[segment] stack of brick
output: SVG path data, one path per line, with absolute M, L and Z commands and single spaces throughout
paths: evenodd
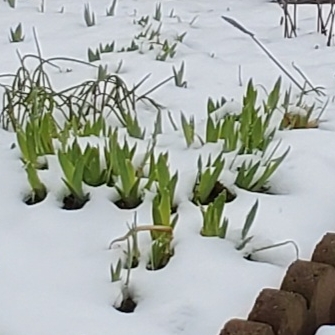
M 335 325 L 335 233 L 327 233 L 315 248 L 311 261 L 298 260 L 290 265 L 279 289 L 263 289 L 257 298 L 247 320 L 237 319 L 233 319 L 227 322 L 219 335 L 313 335 L 321 325 Z

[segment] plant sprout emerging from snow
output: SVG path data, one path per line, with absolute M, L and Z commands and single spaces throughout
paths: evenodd
M 120 170 L 118 162 L 118 157 L 117 152 L 122 151 L 124 156 L 130 161 L 133 159 L 136 149 L 136 144 L 132 147 L 130 147 L 127 141 L 124 141 L 123 147 L 118 141 L 118 131 L 116 128 L 110 135 L 107 142 L 105 143 L 104 150 L 104 156 L 106 164 L 105 175 L 105 183 L 109 186 L 115 185 L 114 178 L 120 175 Z
M 115 268 L 114 267 L 112 263 L 110 267 L 111 278 L 111 282 L 113 282 L 120 281 L 121 279 L 122 264 L 122 260 L 120 259 L 119 259 Z
M 209 97 L 207 101 L 207 114 L 209 115 L 223 106 L 227 101 L 224 97 L 221 97 L 221 99 L 216 101 Z
M 318 116 L 311 117 L 316 109 L 315 107 L 315 103 L 309 105 L 304 99 L 305 95 L 302 91 L 297 98 L 295 102 L 292 97 L 291 87 L 285 94 L 284 101 L 282 105 L 284 115 L 280 127 L 282 129 L 289 129 L 312 128 L 317 128 L 319 124 L 319 121 L 328 104 L 328 101 L 321 107 Z
M 184 63 L 183 61 L 179 70 L 177 70 L 173 65 L 173 72 L 175 84 L 178 87 L 186 88 L 187 86 L 187 82 L 183 80 L 184 74 Z
M 119 168 L 120 176 L 120 184 L 115 184 L 118 193 L 120 198 L 116 203 L 119 207 L 131 209 L 137 207 L 142 201 L 141 189 L 140 187 L 141 177 L 138 177 L 136 173 L 136 169 L 131 162 L 120 149 L 117 153 L 117 160 Z
M 9 40 L 11 43 L 16 43 L 24 41 L 25 36 L 23 34 L 22 24 L 20 22 L 17 27 L 13 30 L 11 27 L 10 31 L 10 35 Z
M 8 4 L 11 8 L 15 8 L 16 6 L 16 0 L 7 0 Z
M 156 234 L 153 243 L 158 239 L 160 243 L 153 248 L 155 254 L 153 257 L 157 260 L 159 259 L 164 260 L 166 255 L 164 255 L 167 249 L 160 248 L 163 243 L 166 248 L 166 240 L 163 239 L 167 239 L 171 242 L 173 235 L 173 229 L 171 226 L 157 225 L 145 225 L 139 226 L 135 223 L 130 227 L 128 227 L 128 232 L 123 236 L 119 238 L 115 239 L 110 243 L 109 248 L 111 249 L 114 244 L 118 242 L 127 241 L 128 246 L 127 257 L 127 264 L 129 264 L 130 268 L 135 267 L 139 264 L 141 254 L 140 253 L 137 234 L 140 232 L 146 231 Z M 132 248 L 130 240 L 133 240 Z M 164 237 L 158 237 L 162 235 Z
M 188 121 L 183 113 L 181 113 L 181 121 L 183 132 L 184 137 L 186 142 L 187 147 L 189 147 L 194 143 L 195 129 L 194 118 L 195 117 L 191 116 L 189 121 Z
M 253 237 L 254 236 L 248 236 L 249 231 L 254 221 L 258 208 L 258 198 L 247 215 L 241 234 L 240 242 L 237 244 L 236 248 L 237 250 L 241 250 L 245 247 L 248 242 L 250 242 Z
M 275 129 L 269 132 L 269 125 L 272 115 L 272 107 L 266 115 L 265 113 L 265 119 L 260 112 L 260 108 L 256 108 L 257 92 L 254 87 L 251 79 L 248 84 L 246 95 L 243 99 L 243 106 L 241 114 L 239 118 L 240 127 L 239 128 L 241 145 L 240 153 L 248 153 L 250 154 L 257 150 L 265 151 L 267 147 L 271 141 L 275 133 Z
M 43 13 L 45 12 L 45 0 L 41 0 L 40 8 L 40 12 Z
M 299 250 L 297 244 L 293 241 L 289 240 L 260 247 L 252 248 L 245 248 L 252 240 L 254 236 L 252 235 L 248 235 L 251 228 L 254 222 L 257 213 L 258 207 L 258 199 L 256 201 L 248 213 L 244 224 L 241 233 L 240 241 L 236 244 L 235 248 L 240 251 L 246 250 L 244 257 L 249 260 L 253 260 L 254 255 L 259 252 L 287 245 L 292 244 L 295 250 L 296 254 L 296 259 L 300 258 L 299 257 Z
M 142 201 L 143 191 L 145 188 L 149 188 L 152 182 L 150 179 L 143 185 L 142 181 L 143 173 L 143 167 L 149 158 L 153 148 L 148 147 L 147 151 L 139 167 L 136 169 L 131 160 L 134 154 L 136 148 L 136 144 L 130 151 L 127 142 L 122 148 L 117 142 L 115 134 L 114 139 L 110 140 L 109 150 L 105 152 L 107 167 L 106 172 L 107 178 L 112 178 L 111 182 L 113 183 L 113 174 L 119 178 L 114 184 L 114 185 L 119 195 L 119 199 L 115 203 L 118 207 L 130 209 L 138 206 Z
M 176 36 L 176 41 L 180 42 L 181 43 L 182 43 L 187 33 L 188 32 L 183 32 L 185 33 L 182 33 Z
M 253 192 L 265 192 L 269 190 L 269 188 L 267 184 L 269 179 L 278 168 L 289 152 L 289 147 L 279 158 L 271 159 L 276 149 L 276 147 L 270 156 L 264 164 L 265 165 L 261 165 L 261 160 L 254 164 L 251 160 L 248 164 L 244 161 L 238 170 L 237 176 L 235 180 L 235 184 L 239 187 Z
M 109 53 L 114 52 L 115 46 L 115 41 L 112 41 L 114 42 L 104 44 L 104 46 L 101 42 L 99 45 L 99 49 L 100 53 Z
M 161 51 L 156 57 L 156 60 L 162 61 L 166 61 L 168 57 L 172 58 L 174 57 L 176 53 L 177 43 L 171 44 L 170 44 L 168 40 L 165 40 L 162 46 Z
M 174 253 L 174 251 L 171 245 L 172 238 L 172 234 L 168 233 L 159 233 L 158 237 L 156 237 L 153 241 L 151 246 L 151 250 L 149 262 L 147 265 L 147 269 L 150 270 L 158 270 L 164 268 L 167 264 Z
M 156 163 L 155 158 L 153 154 L 151 154 L 150 159 L 150 166 L 149 177 L 150 185 L 154 180 L 157 184 L 157 190 L 158 194 L 162 194 L 166 188 L 168 190 L 170 200 L 169 203 L 170 210 L 174 205 L 174 198 L 175 190 L 178 179 L 178 170 L 172 177 L 170 174 L 168 162 L 168 153 L 161 153 L 158 158 Z
M 123 47 L 118 51 L 121 52 L 130 52 L 134 51 L 139 50 L 139 46 L 135 41 L 134 39 L 133 39 L 128 47 Z
M 31 187 L 31 193 L 25 201 L 28 204 L 34 204 L 39 202 L 45 199 L 47 192 L 46 186 L 42 183 L 34 166 L 29 162 L 25 165 L 25 168 L 28 178 L 29 183 Z
M 224 139 L 224 151 L 227 152 L 233 151 L 237 148 L 238 144 L 239 137 L 240 131 L 239 133 L 238 123 L 235 116 L 226 114 L 222 120 L 215 121 L 211 115 L 207 116 L 206 133 L 206 142 L 216 142 L 220 139 Z
M 152 214 L 154 225 L 162 225 L 174 228 L 178 219 L 178 215 L 176 215 L 172 218 L 171 212 L 172 210 L 170 203 L 171 203 L 169 189 L 165 188 L 158 193 L 153 200 L 152 205 Z
M 89 194 L 84 192 L 83 187 L 84 172 L 86 161 L 86 157 L 82 153 L 78 143 L 75 140 L 71 147 L 68 147 L 66 151 L 58 150 L 58 160 L 62 169 L 64 177 L 62 179 L 65 184 L 70 192 L 70 195 L 63 200 L 68 199 L 68 201 L 64 201 L 64 208 L 69 209 L 78 209 L 84 206 L 84 205 L 89 199 Z
M 95 187 L 103 185 L 105 181 L 105 172 L 102 170 L 100 160 L 100 152 L 99 147 L 94 147 L 89 144 L 87 144 L 83 154 L 85 163 L 83 175 L 83 181 L 88 185 Z
M 203 171 L 203 165 L 201 157 L 199 157 L 198 162 L 198 172 L 196 181 L 193 193 L 194 193 L 193 200 L 195 203 L 199 203 L 203 205 L 207 204 L 213 200 L 211 194 L 214 190 L 217 183 L 220 175 L 223 170 L 225 162 L 223 157 L 223 153 L 220 153 L 211 165 L 211 159 L 209 158 L 206 169 Z
M 161 21 L 162 15 L 161 3 L 157 3 L 159 4 L 156 4 L 155 10 L 153 18 L 157 21 Z
M 119 306 L 114 307 L 119 310 L 126 313 L 133 312 L 136 306 L 136 302 L 134 302 L 129 288 L 131 269 L 139 264 L 140 258 L 140 253 L 137 236 L 138 233 L 144 231 L 153 232 L 161 234 L 154 240 L 152 244 L 150 260 L 148 265 L 148 269 L 153 270 L 157 270 L 163 267 L 167 264 L 166 257 L 168 251 L 172 256 L 172 249 L 170 248 L 170 244 L 173 237 L 173 232 L 171 227 L 163 226 L 146 225 L 140 226 L 137 225 L 137 216 L 135 212 L 135 217 L 134 222 L 130 228 L 128 225 L 128 232 L 123 236 L 112 241 L 109 246 L 110 250 L 115 243 L 126 241 L 127 245 L 127 250 L 126 252 L 127 258 L 126 262 L 127 266 L 127 275 L 121 291 L 122 296 L 122 300 Z M 120 266 L 121 261 L 120 260 L 115 270 L 111 268 L 112 281 L 120 279 L 121 265 Z M 133 244 L 130 243 L 132 239 Z
M 95 15 L 94 12 L 91 12 L 89 4 L 85 4 L 84 9 L 84 19 L 87 26 L 88 27 L 94 26 L 96 23 L 95 19 Z
M 223 97 L 220 101 L 213 101 L 213 99 L 208 99 L 207 108 L 208 115 L 206 129 L 206 142 L 216 142 L 220 139 L 224 139 L 224 151 L 229 152 L 239 148 L 239 154 L 248 153 L 250 154 L 259 150 L 264 152 L 272 140 L 275 134 L 275 128 L 270 130 L 270 122 L 279 100 L 281 82 L 281 78 L 279 78 L 268 96 L 267 100 L 263 102 L 262 107 L 256 105 L 258 93 L 253 84 L 252 80 L 249 81 L 246 93 L 243 99 L 243 106 L 240 114 L 234 115 L 227 113 L 221 118 L 218 121 L 215 116 L 217 111 L 222 108 L 222 112 L 226 101 Z
M 149 20 L 149 15 L 145 16 L 142 16 L 138 21 L 134 20 L 134 24 L 137 24 L 141 26 L 141 27 L 145 27 L 148 24 Z
M 226 192 L 224 191 L 217 196 L 213 202 L 209 204 L 206 209 L 203 205 L 200 207 L 203 218 L 203 225 L 201 231 L 201 235 L 207 237 L 216 237 L 225 238 L 227 230 L 228 224 L 228 219 L 226 218 L 222 219 L 222 215 L 224 208 L 226 200 Z
M 116 7 L 117 1 L 118 0 L 113 0 L 111 5 L 106 9 L 106 15 L 109 16 L 114 16 L 115 14 Z
M 55 153 L 52 136 L 55 134 L 55 126 L 54 121 L 50 113 L 47 113 L 43 115 L 35 118 L 31 117 L 27 123 L 25 129 L 18 127 L 16 134 L 19 147 L 21 151 L 22 160 L 25 164 L 29 163 L 35 168 L 44 168 L 45 164 L 40 161 L 38 157 L 46 155 Z
M 101 60 L 100 53 L 98 49 L 95 50 L 97 51 L 94 51 L 90 48 L 88 48 L 88 60 L 90 63 Z

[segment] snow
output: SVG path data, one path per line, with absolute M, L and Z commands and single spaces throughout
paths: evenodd
M 227 239 L 207 238 L 200 236 L 201 212 L 190 200 L 199 154 L 206 160 L 209 154 L 216 158 L 221 146 L 211 143 L 202 146 L 197 142 L 188 149 L 181 131 L 174 131 L 164 112 L 163 134 L 158 137 L 155 153 L 169 151 L 171 173 L 178 169 L 179 179 L 176 196 L 179 216 L 174 235 L 175 254 L 164 269 L 157 271 L 145 270 L 149 254 L 149 233 L 140 233 L 141 264 L 131 272 L 130 289 L 139 304 L 133 314 L 122 314 L 112 307 L 120 300 L 121 282 L 111 283 L 109 269 L 123 254 L 124 243 L 119 243 L 109 250 L 109 242 L 127 233 L 127 223 L 131 224 L 135 210 L 121 210 L 112 203 L 113 191 L 104 186 L 98 188 L 86 187 L 91 199 L 82 210 L 66 211 L 60 208 L 66 189 L 61 180 L 62 173 L 55 157 L 47 156 L 49 169 L 41 172 L 41 178 L 48 188 L 48 197 L 37 205 L 27 206 L 22 200 L 30 190 L 17 148 L 11 149 L 16 140 L 15 134 L 0 129 L 0 216 L 0 330 L 5 335 L 78 335 L 139 334 L 184 335 L 217 334 L 229 318 L 247 316 L 259 291 L 265 287 L 278 288 L 288 266 L 296 257 L 292 244 L 259 252 L 255 262 L 246 261 L 235 246 L 246 216 L 255 200 L 259 200 L 258 214 L 249 234 L 254 235 L 253 248 L 291 240 L 298 245 L 301 259 L 309 259 L 316 244 L 326 232 L 334 230 L 335 162 L 335 129 L 334 104 L 330 101 L 323 116 L 319 128 L 276 132 L 275 142 L 281 140 L 278 156 L 290 146 L 290 152 L 270 181 L 274 195 L 247 192 L 235 187 L 236 200 L 226 205 L 224 215 L 229 218 Z M 123 62 L 120 75 L 130 87 L 151 72 L 150 77 L 139 90 L 144 93 L 172 74 L 172 66 L 178 68 L 184 60 L 187 88 L 177 88 L 172 80 L 151 94 L 153 98 L 168 109 L 180 128 L 180 111 L 188 118 L 194 114 L 197 134 L 204 135 L 207 98 L 220 99 L 222 95 L 230 102 L 215 113 L 215 117 L 220 118 L 226 113 L 237 113 L 249 79 L 271 90 L 281 72 L 249 38 L 222 20 L 221 15 L 232 17 L 245 26 L 299 79 L 292 67 L 292 61 L 303 70 L 314 84 L 323 86 L 330 100 L 334 95 L 333 46 L 327 49 L 325 37 L 315 32 L 315 11 L 308 6 L 299 9 L 299 37 L 285 40 L 279 22 L 281 11 L 278 5 L 262 0 L 183 0 L 162 1 L 163 18 L 162 35 L 168 39 L 187 31 L 184 42 L 178 45 L 176 56 L 164 62 L 155 61 L 155 51 L 131 52 L 103 54 L 100 64 L 107 65 L 110 72 L 115 71 L 119 62 Z M 118 0 L 115 17 L 106 17 L 105 12 L 111 1 L 93 0 L 89 3 L 96 14 L 97 25 L 89 28 L 85 26 L 83 15 L 85 0 L 46 1 L 46 13 L 39 12 L 40 0 L 18 1 L 16 9 L 11 9 L 5 1 L 0 1 L 0 73 L 15 73 L 19 65 L 16 49 L 22 55 L 36 52 L 32 28 L 36 29 L 44 58 L 63 56 L 87 60 L 87 49 L 115 40 L 117 47 L 128 46 L 133 36 L 143 29 L 132 22 L 155 12 L 156 0 Z M 48 67 L 54 89 L 63 89 L 96 75 L 96 69 L 84 65 L 61 61 L 62 72 Z M 138 225 L 151 223 L 151 203 L 153 194 L 149 192 L 138 209 Z M 8 43 L 9 29 L 16 27 L 21 21 L 26 39 L 21 43 Z M 143 109 L 139 115 L 140 124 L 152 131 L 155 114 L 152 109 Z M 148 137 L 138 142 L 137 161 L 143 156 L 148 143 Z M 320 328 L 318 335 L 335 334 L 332 326 Z M 220 177 L 230 184 L 232 177 L 226 170 Z M 97 139 L 82 139 L 82 143 L 104 143 Z M 283 87 L 288 89 L 291 82 L 283 75 Z M 241 66 L 242 87 L 237 77 Z M 257 86 L 261 100 L 266 94 Z M 177 16 L 169 17 L 172 8 Z M 160 24 L 150 18 L 156 28 Z M 65 13 L 58 13 L 63 5 Z M 126 134 L 120 130 L 120 139 Z

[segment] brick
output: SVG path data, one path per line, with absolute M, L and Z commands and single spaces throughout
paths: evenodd
M 238 319 L 232 319 L 226 323 L 223 329 L 221 330 L 220 335 L 274 335 L 272 328 L 270 325 L 262 323 Z
M 263 289 L 257 298 L 247 320 L 265 323 L 271 326 L 275 335 L 306 335 L 305 330 L 307 319 L 307 309 L 306 300 L 300 295 L 295 293 L 277 290 L 275 289 Z
M 280 289 L 301 294 L 306 299 L 309 315 L 309 331 L 313 333 L 322 325 L 331 323 L 333 316 L 332 308 L 335 295 L 335 269 L 330 265 L 314 262 L 298 260 L 291 264 L 285 276 Z
M 322 240 L 318 243 L 314 250 L 311 260 L 315 262 L 323 263 L 334 266 L 335 268 L 335 234 L 333 233 L 328 233 L 323 236 Z
M 335 234 L 333 233 L 328 233 L 323 236 L 322 240 L 318 243 L 314 250 L 312 257 L 312 261 L 327 264 L 332 266 L 335 267 Z M 335 296 L 332 305 L 330 315 L 330 324 L 335 324 Z

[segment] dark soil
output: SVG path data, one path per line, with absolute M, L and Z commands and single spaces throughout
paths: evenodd
M 226 191 L 226 203 L 232 202 L 236 197 L 237 196 L 233 193 L 226 187 L 221 183 L 217 181 L 214 186 L 214 187 L 206 200 L 206 201 L 203 202 L 202 205 L 207 205 L 211 203 L 224 191 Z
M 175 214 L 177 212 L 178 206 L 179 205 L 173 205 L 171 208 L 171 214 Z
M 150 271 L 156 271 L 164 268 L 169 262 L 172 256 L 173 258 L 174 254 L 174 249 L 170 249 L 169 252 L 167 249 L 166 252 L 165 251 L 164 256 L 160 264 L 156 264 L 159 265 L 155 268 L 154 269 L 151 263 L 151 259 L 147 264 L 146 269 Z
M 39 168 L 36 169 L 41 170 L 48 170 L 48 164 L 46 161 L 45 163 L 37 167 Z
M 28 205 L 32 205 L 42 202 L 46 197 L 46 196 L 42 198 L 37 196 L 38 195 L 32 195 L 32 194 L 28 196 L 29 197 L 24 200 L 24 202 Z
M 116 309 L 117 310 L 124 313 L 133 313 L 137 305 L 132 299 L 131 297 L 126 298 L 128 299 L 124 299 L 119 307 L 115 307 Z
M 83 207 L 89 200 L 89 194 L 86 195 L 84 201 L 81 201 L 72 194 L 71 194 L 68 196 L 64 197 L 63 202 L 63 207 L 61 208 L 68 210 L 75 210 L 83 208 Z
M 133 209 L 137 207 L 142 203 L 142 199 L 138 199 L 137 201 L 133 203 L 128 203 L 130 202 L 123 200 L 125 199 L 120 199 L 116 201 L 115 200 L 115 205 L 121 209 Z
M 137 257 L 133 257 L 132 261 L 130 265 L 131 270 L 132 269 L 138 267 L 139 263 L 139 259 Z M 124 267 L 122 268 L 127 269 L 128 269 L 128 261 L 126 261 Z
M 171 255 L 166 255 L 166 256 L 159 266 L 155 268 L 153 268 L 151 262 L 148 263 L 146 267 L 147 270 L 152 271 L 157 271 L 162 269 L 165 268 L 169 261 L 171 257 Z
M 251 252 L 250 254 L 248 254 L 242 257 L 245 259 L 249 261 L 256 262 L 252 257 L 252 256 Z

